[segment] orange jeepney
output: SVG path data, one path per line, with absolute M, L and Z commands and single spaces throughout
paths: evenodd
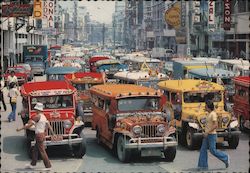
M 239 124 L 241 130 L 249 130 L 250 128 L 250 124 L 249 120 L 250 110 L 249 105 L 250 107 L 249 100 L 249 95 L 250 81 L 250 77 L 248 76 L 241 76 L 233 79 L 235 86 L 235 94 L 233 98 L 234 104 L 233 109 L 234 113 L 238 118 L 240 123 Z
M 177 142 L 175 138 L 175 128 L 170 126 L 167 119 L 168 119 L 162 112 L 163 98 L 162 93 L 154 89 L 142 86 L 126 84 L 109 84 L 105 85 L 98 85 L 94 86 L 90 89 L 91 97 L 93 104 L 92 109 L 93 113 L 92 128 L 96 130 L 97 143 L 103 143 L 116 152 L 117 156 L 120 161 L 125 162 L 129 161 L 132 153 L 137 153 L 141 156 L 160 156 L 163 152 L 166 161 L 172 161 L 175 159 Z
M 92 122 L 92 111 L 91 107 L 92 105 L 90 98 L 89 89 L 94 85 L 102 84 L 104 83 L 104 79 L 102 74 L 101 73 L 89 72 L 78 72 L 71 74 L 67 74 L 64 76 L 65 80 L 71 83 L 77 90 L 77 115 L 81 116 L 83 118 L 84 122 Z

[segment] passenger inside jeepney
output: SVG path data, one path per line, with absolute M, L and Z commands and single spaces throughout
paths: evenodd
M 182 111 L 181 96 L 177 93 L 171 93 L 171 101 L 173 108 L 174 114 L 174 118 L 178 120 L 182 119 L 181 118 Z
M 62 96 L 61 101 L 62 108 L 63 106 L 64 108 L 67 107 L 72 107 L 73 104 L 70 96 Z

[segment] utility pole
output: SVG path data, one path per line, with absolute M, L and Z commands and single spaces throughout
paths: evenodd
M 103 41 L 102 45 L 103 43 L 103 48 L 104 50 L 105 38 L 105 24 L 103 22 L 103 31 L 102 29 L 103 38 L 102 43 Z
M 113 47 L 114 51 L 114 55 L 115 53 L 115 43 L 116 37 L 115 39 L 116 35 L 116 23 L 115 18 L 113 23 L 114 37 L 113 43 L 114 49 Z
M 74 10 L 73 17 L 74 15 L 73 19 L 74 29 L 73 28 L 74 34 L 73 33 L 74 36 L 74 41 L 77 41 L 77 24 L 78 10 L 77 12 L 78 6 L 78 2 L 77 1 L 79 0 L 74 0 Z

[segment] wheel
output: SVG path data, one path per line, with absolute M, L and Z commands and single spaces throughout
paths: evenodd
M 73 146 L 73 153 L 76 158 L 82 158 L 86 153 L 86 141 L 85 141 L 83 133 L 80 134 L 80 135 L 83 139 L 81 143 L 80 143 L 75 146 Z
M 100 131 L 98 127 L 96 129 L 96 135 L 97 143 L 100 144 L 101 144 L 100 133 Z
M 244 126 L 245 121 L 243 116 L 240 116 L 240 118 L 239 127 L 241 131 L 245 131 L 246 129 Z
M 232 149 L 236 149 L 239 143 L 239 136 L 237 135 L 238 136 L 233 136 L 230 138 L 228 140 L 229 147 Z
M 131 153 L 130 149 L 126 149 L 125 147 L 125 143 L 128 141 L 127 138 L 122 135 L 119 135 L 117 141 L 117 153 L 118 159 L 122 162 L 128 162 L 130 159 Z
M 187 129 L 186 136 L 186 140 L 187 148 L 191 150 L 194 150 L 196 145 L 193 135 L 194 134 L 194 130 L 192 128 L 188 127 Z
M 171 162 L 175 159 L 176 153 L 176 147 L 168 147 L 168 148 L 164 150 L 164 154 L 165 158 L 166 161 Z

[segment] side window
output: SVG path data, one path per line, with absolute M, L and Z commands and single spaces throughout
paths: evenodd
M 104 100 L 100 98 L 98 98 L 98 106 L 97 107 L 101 108 L 99 109 L 104 109 Z
M 98 97 L 95 95 L 91 94 L 91 99 L 93 104 L 97 107 L 98 107 Z
M 164 94 L 166 97 L 167 101 L 170 101 L 170 92 L 165 90 L 164 89 Z
M 109 112 L 109 109 L 111 102 L 110 100 L 105 100 L 105 111 L 106 113 Z
M 181 95 L 178 93 L 171 93 L 171 103 L 174 104 L 180 104 L 181 102 Z

